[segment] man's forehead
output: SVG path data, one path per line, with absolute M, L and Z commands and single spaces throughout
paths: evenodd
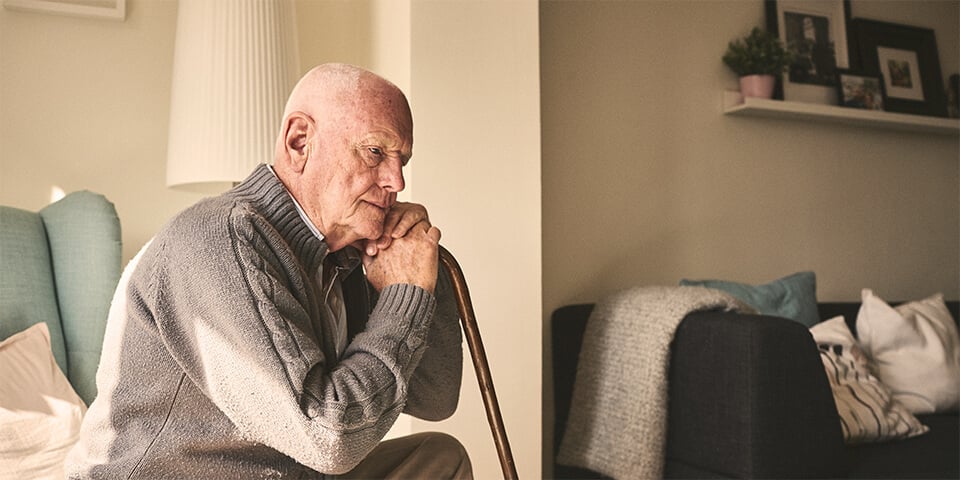
M 343 116 L 344 111 L 385 113 L 396 116 L 404 123 L 412 122 L 410 109 L 405 96 L 401 90 L 389 81 L 375 74 L 352 66 L 339 64 L 330 64 L 314 68 L 299 82 L 288 100 L 284 115 L 297 110 L 316 116 Z

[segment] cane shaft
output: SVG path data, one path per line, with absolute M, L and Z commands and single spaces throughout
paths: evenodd
M 505 479 L 512 480 L 518 479 L 516 469 L 504 426 L 489 367 L 476 320 L 471 300 L 464 276 L 457 261 L 449 251 L 440 245 L 439 250 L 439 256 L 441 263 L 448 273 L 452 283 L 464 332 L 478 380 L 487 417 L 494 439 L 503 473 Z

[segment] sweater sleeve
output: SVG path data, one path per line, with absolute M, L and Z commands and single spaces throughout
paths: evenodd
M 232 421 L 245 439 L 266 445 L 321 473 L 340 474 L 350 470 L 377 445 L 405 406 L 410 378 L 423 355 L 436 301 L 432 294 L 414 285 L 393 285 L 384 289 L 368 321 L 366 330 L 352 340 L 339 362 L 324 357 L 322 344 L 333 339 L 319 337 L 319 298 L 310 277 L 282 246 L 282 241 L 268 228 L 234 220 L 225 227 L 231 231 L 208 233 L 206 238 L 194 243 L 178 242 L 176 252 L 166 252 L 165 269 L 155 282 L 157 327 L 170 353 L 198 388 Z
M 427 347 L 420 362 L 409 383 L 408 399 L 404 412 L 421 419 L 435 421 L 443 420 L 451 416 L 457 408 L 462 379 L 463 359 L 462 341 L 460 321 L 452 285 L 445 269 L 441 268 L 438 274 L 437 287 L 435 293 L 437 304 L 436 311 L 427 336 Z

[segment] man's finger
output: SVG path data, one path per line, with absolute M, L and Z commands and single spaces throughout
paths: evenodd
M 366 255 L 370 257 L 376 256 L 378 253 L 378 249 L 376 241 L 371 240 L 367 240 L 365 250 Z
M 404 215 L 402 210 L 392 209 L 387 213 L 385 220 L 384 219 L 383 235 L 388 237 L 393 236 L 396 238 L 400 238 L 394 236 L 399 223 Z
M 438 228 L 434 226 L 430 226 L 428 232 L 427 230 L 427 235 L 434 243 L 439 244 L 441 236 L 441 232 Z
M 394 238 L 401 238 L 407 234 L 415 225 L 424 222 L 429 226 L 430 224 L 425 211 L 409 211 L 399 219 L 399 221 L 394 228 L 391 235 Z
M 375 240 L 366 240 L 364 241 L 362 250 L 369 256 L 376 256 L 381 251 L 389 247 L 393 240 L 390 236 L 385 235 Z

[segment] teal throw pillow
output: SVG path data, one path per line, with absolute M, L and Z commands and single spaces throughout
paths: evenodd
M 812 327 L 820 321 L 818 312 L 816 294 L 816 281 L 814 272 L 807 271 L 796 273 L 763 285 L 757 286 L 729 281 L 717 280 L 681 280 L 680 286 L 699 286 L 721 290 L 752 306 L 762 314 L 782 317 L 796 321 L 808 327 Z

